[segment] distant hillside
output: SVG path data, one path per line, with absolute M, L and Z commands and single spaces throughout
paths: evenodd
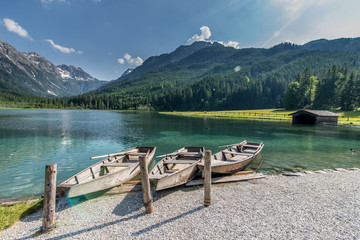
M 105 81 L 100 81 L 94 78 L 80 68 L 79 67 L 62 65 L 56 66 L 45 58 L 33 52 L 27 53 L 20 52 L 9 44 L 0 40 L 0 87 L 4 89 L 10 89 L 34 95 L 46 97 L 61 97 L 82 94 L 90 91 L 95 90 L 106 83 Z
M 134 69 L 128 70 L 117 80 L 122 80 L 130 78 L 135 78 L 151 71 L 154 69 L 159 68 L 168 64 L 177 62 L 187 57 L 197 51 L 203 48 L 215 46 L 221 46 L 217 43 L 203 42 L 196 42 L 191 45 L 183 46 L 178 47 L 176 50 L 168 54 L 163 54 L 159 56 L 153 56 L 149 58 L 140 66 Z
M 346 93 L 342 86 L 360 85 L 360 74 L 357 84 L 345 84 L 349 79 L 354 82 L 349 76 L 355 76 L 360 68 L 360 38 L 353 39 L 318 40 L 302 45 L 296 45 L 288 43 L 283 43 L 268 49 L 258 48 L 235 49 L 215 43 L 196 42 L 189 46 L 181 46 L 171 53 L 149 58 L 140 66 L 132 70 L 130 69 L 120 78 L 109 83 L 92 92 L 57 102 L 45 103 L 51 106 L 65 106 L 94 109 L 127 109 L 184 110 L 218 110 L 270 108 L 283 107 L 284 94 L 290 82 L 297 81 L 302 84 L 301 74 L 305 75 L 304 79 L 316 79 L 320 90 L 325 92 L 328 75 L 332 72 L 338 76 L 330 79 L 338 79 L 336 84 L 344 99 Z M 320 93 L 322 104 L 327 101 L 326 94 Z M 312 97 L 316 88 L 312 88 Z M 39 103 L 35 101 L 32 106 Z M 310 99 L 315 104 L 316 100 Z M 338 69 L 333 71 L 328 69 Z M 297 87 L 296 82 L 293 87 Z
M 309 68 L 311 74 L 320 76 L 334 65 L 345 67 L 350 71 L 357 71 L 360 67 L 360 53 L 357 48 L 360 44 L 360 38 L 355 39 L 321 40 L 313 41 L 304 45 L 296 45 L 288 43 L 279 44 L 269 49 L 254 48 L 242 49 L 236 49 L 218 44 L 212 44 L 207 46 L 202 41 L 186 47 L 193 50 L 184 55 L 178 54 L 185 46 L 180 47 L 171 53 L 149 58 L 144 64 L 118 80 L 111 82 L 88 95 L 72 98 L 73 102 L 83 102 L 83 105 L 103 109 L 136 109 L 151 108 L 159 110 L 190 110 L 272 108 L 281 106 L 284 93 L 289 82 L 294 81 L 297 75 L 303 72 L 305 68 Z M 201 46 L 197 51 L 195 46 Z M 177 58 L 171 56 L 182 56 Z M 93 101 L 89 104 L 89 99 Z
M 341 38 L 339 39 L 329 40 L 323 39 L 312 41 L 303 45 L 304 50 L 305 49 L 312 50 L 335 50 L 355 52 L 360 52 L 360 38 Z

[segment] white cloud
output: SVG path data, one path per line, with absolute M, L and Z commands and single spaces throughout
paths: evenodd
M 73 48 L 64 47 L 54 43 L 54 41 L 50 39 L 46 39 L 45 41 L 49 42 L 53 48 L 67 54 L 73 53 L 82 54 L 82 51 L 76 50 Z
M 203 26 L 199 29 L 201 30 L 201 34 L 200 35 L 196 34 L 194 36 L 187 40 L 187 42 L 189 45 L 197 41 L 205 41 L 210 38 L 211 34 L 211 32 L 209 28 L 210 27 L 204 26 Z
M 227 47 L 232 47 L 236 49 L 237 49 L 241 48 L 239 46 L 239 42 L 233 41 L 229 41 L 226 43 L 222 41 L 219 41 L 217 42 Z
M 140 66 L 144 62 L 140 57 L 132 58 L 130 54 L 126 53 L 123 58 L 121 58 L 117 59 L 118 63 L 123 64 L 125 63 L 125 61 L 130 65 L 136 66 Z
M 2 22 L 1 20 L 1 24 L 2 24 L 6 27 L 8 31 L 13 32 L 17 34 L 22 37 L 32 40 L 31 36 L 28 33 L 25 29 L 21 27 L 18 23 L 11 19 L 7 18 L 3 18 Z
M 211 33 L 210 28 L 206 26 L 203 26 L 199 29 L 201 30 L 201 34 L 199 35 L 195 34 L 194 36 L 187 40 L 187 44 L 189 44 L 189 45 L 197 41 L 204 41 L 213 43 L 216 42 L 223 45 L 227 47 L 232 47 L 236 49 L 239 49 L 239 42 L 233 41 L 229 41 L 226 43 L 222 41 L 209 40 Z

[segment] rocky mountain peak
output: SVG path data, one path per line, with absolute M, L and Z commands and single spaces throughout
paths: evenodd
M 70 66 L 63 64 L 62 65 L 58 65 L 57 67 L 61 73 L 61 77 L 64 78 L 70 78 L 78 80 L 95 80 L 95 78 L 90 75 L 83 70 L 82 68 L 71 65 Z
M 22 53 L 8 43 L 0 40 L 0 77 L 6 86 L 10 86 L 17 90 L 31 94 L 42 96 L 58 96 L 58 97 L 75 95 L 94 90 L 105 84 L 106 82 L 97 80 L 80 68 L 81 67 L 62 65 L 56 66 L 44 57 L 34 52 Z

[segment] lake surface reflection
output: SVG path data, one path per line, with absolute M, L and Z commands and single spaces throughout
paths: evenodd
M 162 115 L 155 113 L 104 111 L 37 110 L 9 109 L 0 109 L 0 199 L 15 198 L 24 198 L 43 193 L 44 169 L 46 164 L 58 163 L 58 169 L 57 182 L 59 183 L 97 161 L 88 159 L 93 156 L 117 152 L 136 146 L 145 145 L 158 147 L 156 155 L 168 153 L 185 146 L 202 146 L 215 152 L 222 150 L 217 146 L 240 142 L 245 139 L 256 142 L 263 141 L 265 145 L 260 157 L 249 167 L 267 173 L 274 169 L 299 168 L 311 169 L 360 167 L 360 149 L 358 141 L 360 137 L 360 129 L 355 128 L 324 126 L 294 126 L 288 123 L 276 123 L 213 119 L 188 118 Z M 359 153 L 350 153 L 349 148 L 359 149 Z

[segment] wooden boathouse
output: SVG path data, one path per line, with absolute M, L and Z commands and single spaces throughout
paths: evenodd
M 293 119 L 292 122 L 296 124 L 320 124 L 337 125 L 338 123 L 338 119 L 341 115 L 328 111 L 324 110 L 301 110 L 297 111 L 288 115 L 292 115 Z

